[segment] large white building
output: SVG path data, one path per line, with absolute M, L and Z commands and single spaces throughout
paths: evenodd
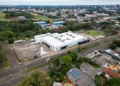
M 52 33 L 50 33 L 39 35 L 34 36 L 35 41 L 39 43 L 43 43 L 47 45 L 49 47 L 51 47 L 49 48 L 55 51 L 58 51 L 63 49 L 69 47 L 79 44 L 87 42 L 89 42 L 89 38 L 87 37 L 85 37 L 81 35 L 79 35 L 69 31 L 70 32 L 60 33 L 61 34 L 57 33 L 50 34 Z

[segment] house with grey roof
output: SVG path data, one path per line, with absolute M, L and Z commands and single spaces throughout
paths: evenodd
M 91 59 L 94 61 L 99 64 L 105 66 L 103 65 L 110 64 L 112 65 L 117 63 L 117 60 L 111 59 L 113 58 L 109 55 L 105 54 L 100 54 L 102 55 L 96 56 L 93 58 Z
M 73 68 L 67 72 L 67 76 L 72 82 L 78 86 L 96 86 L 92 78 L 91 78 L 81 71 L 81 70 L 77 68 Z
M 98 64 L 103 66 L 107 64 L 112 64 L 112 65 L 117 63 L 117 60 L 113 59 L 112 56 L 111 56 L 107 54 L 102 52 L 102 50 L 95 50 L 95 51 L 91 53 L 86 55 L 86 58 L 90 59 Z
M 120 61 L 120 55 L 119 54 L 115 52 L 110 49 L 102 49 L 104 50 L 99 50 L 100 53 L 109 55 L 110 56 L 114 59 L 118 61 Z
M 102 66 L 98 68 L 94 68 L 94 67 L 87 63 L 83 63 L 80 67 L 81 70 L 87 75 L 93 79 L 94 79 L 95 76 L 98 75 L 102 74 L 102 71 L 104 67 Z

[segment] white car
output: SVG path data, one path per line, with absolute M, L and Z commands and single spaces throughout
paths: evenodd
M 49 61 L 50 59 L 51 58 L 47 58 L 46 61 Z

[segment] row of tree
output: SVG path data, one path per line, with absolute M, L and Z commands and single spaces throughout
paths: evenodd
M 10 63 L 8 57 L 7 51 L 5 47 L 4 48 L 3 43 L 0 42 L 0 69 L 7 67 Z
M 24 12 L 19 11 L 17 12 L 10 12 L 6 11 L 3 13 L 7 14 L 4 16 L 7 18 L 14 18 L 20 16 L 25 16 L 27 18 L 34 18 L 34 16 L 32 14 Z
M 109 48 L 113 49 L 117 49 L 115 48 L 120 47 L 120 40 L 115 40 L 110 44 Z
M 65 21 L 67 22 L 64 25 L 64 27 L 61 27 L 57 29 L 43 29 L 37 24 L 32 23 L 35 22 L 31 20 L 27 21 L 29 20 L 24 21 L 20 20 L 22 21 L 17 21 L 5 22 L 1 21 L 0 24 L 0 40 L 3 41 L 8 41 L 8 43 L 12 43 L 15 41 L 13 40 L 24 39 L 29 38 L 33 38 L 34 35 L 48 33 L 48 32 L 53 33 L 57 32 L 60 33 L 65 32 L 71 30 L 69 31 L 74 31 L 83 30 L 83 29 L 85 30 L 94 29 L 99 27 L 103 27 L 101 26 L 108 28 L 109 24 L 107 23 L 103 24 L 105 23 L 103 23 L 99 25 L 94 22 L 84 24 L 80 24 L 76 22 Z M 109 29 L 105 29 L 105 32 L 110 35 L 112 35 L 117 34 L 117 30 Z M 101 29 L 104 30 L 104 29 L 105 28 Z
M 18 21 L 4 22 L 1 21 L 0 24 L 0 41 L 5 41 L 5 40 L 9 42 L 9 43 L 13 43 L 15 39 L 16 40 L 21 39 L 30 38 L 37 34 L 39 34 L 40 30 L 39 32 L 39 26 L 37 24 L 33 24 L 33 21 Z

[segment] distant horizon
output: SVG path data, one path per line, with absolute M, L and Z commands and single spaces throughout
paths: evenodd
M 0 5 L 56 5 L 54 6 L 59 5 L 115 5 L 120 3 L 120 0 L 0 0 Z
M 4 5 L 0 4 L 1 7 L 1 5 L 4 6 L 8 5 L 6 6 L 11 6 L 15 5 L 16 6 L 24 6 L 22 5 L 27 6 L 87 6 L 89 5 L 90 7 L 89 3 L 88 5 L 87 4 L 85 5 L 38 5 L 32 4 L 34 5 L 30 4 L 32 5 L 26 4 L 21 5 L 23 4 L 10 4 L 12 5 L 7 4 L 5 5 L 4 3 Z M 120 5 L 120 4 L 99 4 L 98 6 L 99 6 L 102 5 L 100 6 L 109 5 Z M 95 5 L 91 5 L 92 6 L 96 6 L 98 5 L 93 4 Z

